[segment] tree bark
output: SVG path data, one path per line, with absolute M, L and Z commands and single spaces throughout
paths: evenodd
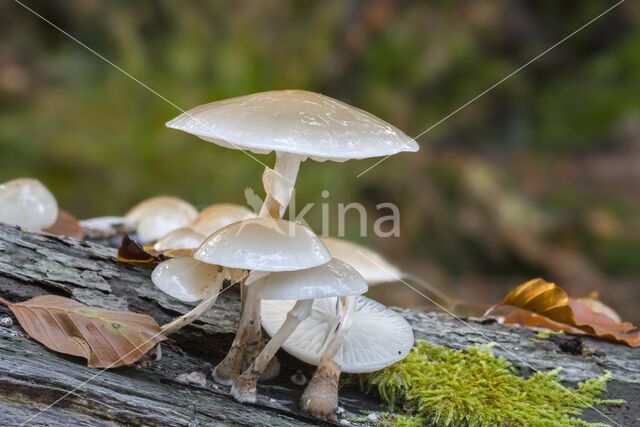
M 0 317 L 10 316 L 14 326 L 0 328 L 0 425 L 19 425 L 28 421 L 28 425 L 218 425 L 304 425 L 333 424 L 308 417 L 296 407 L 304 387 L 293 384 L 288 378 L 300 368 L 310 379 L 314 369 L 283 353 L 279 353 L 283 368 L 280 378 L 260 385 L 257 404 L 239 405 L 230 396 L 228 387 L 215 385 L 208 378 L 205 386 L 182 384 L 176 380 L 178 375 L 208 369 L 207 363 L 214 365 L 225 355 L 235 332 L 239 302 L 238 289 L 232 288 L 220 295 L 214 309 L 198 321 L 175 334 L 173 346 L 163 344 L 162 359 L 145 368 L 124 367 L 105 371 L 90 368 L 80 359 L 54 353 L 27 337 L 7 307 L 0 305 Z M 151 267 L 116 262 L 116 249 L 99 244 L 45 234 L 23 232 L 17 228 L 0 225 L 0 297 L 11 302 L 19 302 L 42 294 L 57 294 L 73 298 L 88 305 L 115 310 L 127 310 L 151 315 L 160 325 L 191 309 L 191 305 L 175 300 L 155 288 L 150 280 Z M 640 416 L 640 350 L 598 339 L 567 334 L 538 339 L 535 329 L 497 324 L 490 319 L 457 319 L 449 315 L 397 309 L 414 327 L 416 338 L 456 349 L 482 343 L 495 342 L 495 353 L 510 360 L 523 375 L 563 366 L 561 377 L 569 384 L 600 375 L 606 370 L 614 374 L 605 397 L 626 399 L 628 404 L 597 408 L 614 421 L 623 425 L 633 425 Z M 345 409 L 342 418 L 362 416 L 361 410 L 384 410 L 374 398 L 345 387 L 340 394 L 340 406 Z M 588 410 L 582 418 L 589 421 L 612 423 L 594 410 Z

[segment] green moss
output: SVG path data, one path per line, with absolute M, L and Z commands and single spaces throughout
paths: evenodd
M 402 361 L 380 371 L 359 376 L 360 386 L 367 392 L 375 391 L 390 410 L 403 410 L 401 415 L 380 414 L 376 424 L 383 425 L 417 426 L 427 423 L 439 426 L 529 425 L 534 426 L 561 425 L 588 425 L 581 420 L 573 417 L 579 416 L 584 408 L 604 403 L 611 404 L 624 402 L 599 399 L 610 377 L 609 373 L 595 379 L 586 380 L 573 389 L 562 386 L 557 376 L 560 368 L 544 373 L 538 373 L 526 378 L 517 375 L 511 363 L 501 357 L 494 357 L 490 346 L 473 346 L 464 351 L 456 351 L 419 340 L 410 354 Z
M 557 331 L 546 329 L 537 332 L 536 336 L 541 339 L 547 339 L 552 335 L 561 335 L 565 332 L 561 331 Z

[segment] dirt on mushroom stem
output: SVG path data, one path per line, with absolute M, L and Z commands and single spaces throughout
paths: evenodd
M 337 299 L 342 303 L 342 312 L 340 321 L 321 357 L 320 362 L 311 380 L 304 391 L 299 403 L 300 407 L 312 415 L 336 419 L 336 411 L 338 404 L 338 387 L 341 370 L 341 366 L 334 361 L 335 356 L 342 346 L 346 335 L 351 327 L 356 309 L 357 296 L 349 296 Z
M 250 366 L 263 349 L 265 345 L 261 330 L 260 299 L 249 288 L 253 278 L 242 285 L 241 298 L 240 323 L 231 348 L 223 360 L 214 369 L 213 375 L 217 382 L 224 384 L 231 384 L 239 376 L 242 369 Z M 273 189 L 265 185 L 266 196 L 259 217 L 264 218 L 272 217 L 276 219 L 280 218 L 288 205 L 290 196 L 295 184 L 299 167 L 304 158 L 297 155 L 277 152 L 274 171 L 285 178 L 280 183 L 285 183 L 289 186 L 278 191 L 279 195 L 275 198 Z M 279 372 L 279 364 L 275 355 L 263 374 L 262 379 L 268 379 L 277 376 Z

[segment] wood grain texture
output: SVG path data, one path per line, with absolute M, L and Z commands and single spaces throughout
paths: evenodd
M 208 380 L 205 387 L 181 384 L 177 380 L 178 375 L 207 368 L 206 363 L 214 364 L 224 356 L 235 332 L 239 302 L 237 291 L 233 288 L 221 294 L 215 307 L 203 318 L 172 337 L 185 354 L 164 345 L 161 360 L 146 368 L 123 367 L 102 372 L 87 367 L 83 359 L 57 354 L 28 338 L 16 321 L 11 328 L 0 327 L 0 424 L 19 425 L 76 387 L 75 391 L 29 423 L 33 425 L 254 425 L 318 425 L 319 421 L 308 417 L 296 408 L 296 404 L 304 388 L 293 384 L 288 378 L 299 368 L 310 379 L 313 369 L 280 352 L 283 371 L 278 379 L 259 385 L 258 402 L 254 405 L 239 405 L 229 396 L 227 387 L 217 386 Z M 116 250 L 103 245 L 43 234 L 25 233 L 15 228 L 0 225 L 0 297 L 11 302 L 19 302 L 39 295 L 56 294 L 72 298 L 89 305 L 114 310 L 129 310 L 152 316 L 159 324 L 167 323 L 176 315 L 188 311 L 192 306 L 169 297 L 154 288 L 150 280 L 151 267 L 115 262 Z M 605 369 L 612 372 L 613 380 L 609 383 L 607 397 L 627 399 L 628 405 L 598 408 L 621 425 L 634 425 L 640 414 L 640 350 L 593 338 L 578 337 L 570 334 L 539 339 L 534 329 L 477 319 L 455 319 L 449 315 L 397 309 L 413 326 L 416 338 L 453 348 L 460 348 L 479 343 L 496 342 L 495 353 L 505 357 L 525 376 L 535 370 L 549 370 L 562 365 L 561 377 L 571 384 L 603 373 Z M 340 404 L 345 410 L 344 417 L 360 416 L 359 410 L 381 410 L 374 398 L 348 388 L 341 390 Z M 587 420 L 612 423 L 593 410 L 588 410 L 583 417 Z M 12 315 L 8 308 L 0 306 L 0 317 Z

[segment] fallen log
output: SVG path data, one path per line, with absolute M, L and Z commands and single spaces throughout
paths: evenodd
M 228 387 L 216 385 L 208 379 L 205 384 L 184 384 L 178 381 L 178 375 L 207 370 L 224 356 L 235 332 L 239 302 L 238 290 L 232 288 L 220 295 L 213 311 L 173 336 L 174 345 L 162 345 L 162 359 L 142 368 L 124 367 L 105 371 L 88 368 L 83 360 L 54 353 L 27 337 L 7 307 L 0 305 L 0 316 L 13 318 L 13 326 L 0 326 L 0 424 L 5 425 L 111 425 L 116 424 L 139 425 L 305 425 L 336 424 L 311 418 L 296 407 L 304 387 L 293 384 L 289 377 L 300 369 L 310 379 L 314 368 L 301 363 L 283 353 L 278 353 L 284 369 L 278 379 L 260 384 L 258 402 L 252 405 L 239 405 L 229 395 Z M 155 289 L 150 280 L 151 267 L 117 262 L 115 249 L 100 244 L 38 233 L 28 233 L 14 227 L 0 225 L 0 297 L 11 302 L 19 302 L 39 295 L 55 294 L 73 298 L 88 305 L 115 310 L 128 310 L 150 315 L 161 325 L 193 307 L 174 299 Z M 456 318 L 446 314 L 397 309 L 413 326 L 416 338 L 456 349 L 476 344 L 495 342 L 495 354 L 506 357 L 525 376 L 538 369 L 544 371 L 562 366 L 560 376 L 568 385 L 601 375 L 607 370 L 614 376 L 608 385 L 607 398 L 627 400 L 628 404 L 607 406 L 587 410 L 581 418 L 589 421 L 633 426 L 640 415 L 640 350 L 593 338 L 566 334 L 536 340 L 536 329 L 495 323 L 492 319 Z M 347 418 L 362 416 L 361 410 L 384 410 L 375 399 L 349 387 L 341 391 L 340 405 L 344 410 L 337 424 L 348 424 Z

